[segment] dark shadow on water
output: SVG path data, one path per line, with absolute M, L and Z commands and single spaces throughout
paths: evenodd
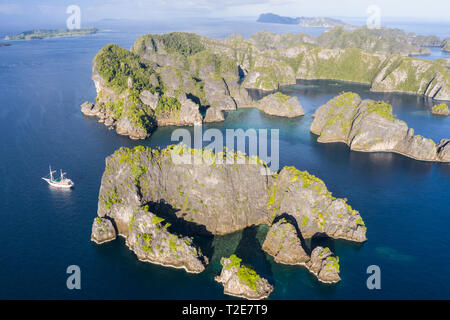
M 335 253 L 335 240 L 325 235 L 321 234 L 316 234 L 310 239 L 309 243 L 311 252 L 318 246 L 327 247 L 334 253 Z
M 273 276 L 270 263 L 268 258 L 266 254 L 262 251 L 261 245 L 257 238 L 258 229 L 262 226 L 255 227 L 253 226 L 246 228 L 242 231 L 242 237 L 236 250 L 235 254 L 242 259 L 242 263 L 250 265 L 254 268 L 259 275 L 267 279 L 270 283 L 274 283 Z
M 184 236 L 192 237 L 194 245 L 199 247 L 204 255 L 211 259 L 213 252 L 212 241 L 214 237 L 204 226 L 179 218 L 176 214 L 179 210 L 164 202 L 150 202 L 146 204 L 149 206 L 149 211 L 153 213 L 159 217 L 164 218 L 167 222 L 171 224 L 167 231 L 176 234 L 180 234 Z
M 297 220 L 292 216 L 286 213 L 283 213 L 275 218 L 274 223 L 273 221 L 274 224 L 278 222 L 279 220 L 284 219 L 288 222 L 293 225 L 296 231 L 298 238 L 300 239 L 301 245 L 307 254 L 309 255 L 311 254 L 311 250 L 309 248 L 306 244 L 304 239 L 298 226 Z
M 266 91 L 255 89 L 247 89 L 247 93 L 248 92 L 250 97 L 255 100 L 259 100 L 279 90 Z

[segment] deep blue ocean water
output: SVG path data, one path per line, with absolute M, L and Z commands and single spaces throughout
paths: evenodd
M 450 137 L 450 118 L 432 116 L 427 109 L 434 103 L 427 99 L 413 95 L 371 93 L 367 86 L 329 81 L 303 82 L 284 88 L 283 92 L 298 97 L 306 113 L 305 117 L 286 119 L 268 116 L 252 108 L 228 113 L 226 122 L 205 125 L 204 128 L 271 128 L 280 130 L 280 166 L 293 165 L 322 178 L 335 196 L 348 198 L 351 205 L 360 211 L 368 229 L 368 242 L 357 244 L 347 241 L 325 241 L 340 258 L 342 281 L 335 285 L 322 285 L 304 268 L 274 264 L 272 259 L 259 250 L 265 228 L 250 228 L 234 234 L 215 238 L 212 244 L 214 253 L 211 265 L 202 274 L 192 275 L 180 270 L 139 262 L 121 238 L 99 247 L 90 241 L 91 225 L 97 209 L 98 193 L 105 158 L 121 146 L 164 146 L 170 143 L 171 127 L 160 128 L 146 141 L 135 141 L 119 136 L 92 118 L 83 117 L 79 105 L 86 100 L 94 101 L 95 89 L 91 79 L 91 62 L 97 51 L 106 44 L 113 43 L 129 48 L 137 36 L 145 33 L 181 30 L 175 26 L 156 26 L 127 29 L 117 28 L 88 37 L 49 39 L 38 41 L 15 41 L 12 46 L 0 48 L 0 211 L 2 222 L 0 226 L 0 298 L 54 298 L 191 299 L 228 298 L 213 278 L 219 271 L 218 261 L 220 256 L 236 252 L 274 284 L 273 299 L 337 299 L 450 298 L 450 279 L 448 275 L 450 238 L 447 227 L 450 223 L 450 165 L 417 161 L 389 153 L 362 153 L 350 151 L 344 144 L 319 144 L 309 130 L 314 110 L 343 90 L 353 90 L 365 98 L 383 99 L 390 102 L 399 118 L 406 121 L 417 133 L 437 141 Z M 231 24 L 190 26 L 188 30 L 220 38 L 237 31 L 250 34 L 257 30 L 273 28 L 277 31 L 294 31 L 290 26 Z M 67 171 L 77 186 L 67 192 L 52 189 L 40 178 L 45 175 L 49 164 Z M 66 287 L 66 267 L 73 264 L 80 265 L 82 290 L 69 291 Z M 381 290 L 369 291 L 366 286 L 368 265 L 378 265 L 381 269 Z M 306 30 L 316 34 L 318 29 Z

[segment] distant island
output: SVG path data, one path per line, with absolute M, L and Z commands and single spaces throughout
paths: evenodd
M 314 120 L 309 130 L 318 136 L 317 142 L 326 143 L 344 142 L 353 150 L 367 152 L 395 152 L 414 159 L 423 161 L 450 162 L 450 139 L 444 139 L 437 144 L 432 140 L 414 134 L 414 129 L 408 127 L 406 123 L 396 118 L 392 111 L 392 106 L 383 101 L 376 101 L 368 99 L 362 100 L 358 94 L 351 92 L 344 92 L 317 109 L 314 114 Z M 448 112 L 447 104 L 441 104 L 433 107 L 432 112 L 444 115 Z
M 300 25 L 304 27 L 313 27 L 328 28 L 336 26 L 351 26 L 340 20 L 326 17 L 294 17 L 296 18 L 281 16 L 271 13 L 265 13 L 261 14 L 257 20 L 257 22 L 264 23 L 290 24 L 296 24 Z
M 42 29 L 36 30 L 26 31 L 21 33 L 17 35 L 9 35 L 5 36 L 4 40 L 37 40 L 46 38 L 59 37 L 65 37 L 82 36 L 87 35 L 94 34 L 99 30 L 94 27 L 87 27 L 85 28 L 75 29 L 71 30 L 67 29 L 49 30 Z

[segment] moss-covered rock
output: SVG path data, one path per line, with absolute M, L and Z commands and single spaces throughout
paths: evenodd
M 267 298 L 273 290 L 273 286 L 265 279 L 259 276 L 251 266 L 242 264 L 240 258 L 233 254 L 230 257 L 221 259 L 222 269 L 221 274 L 215 277 L 216 281 L 223 284 L 225 294 L 233 296 L 240 297 L 252 300 L 257 300 Z
M 292 117 L 296 117 L 304 115 L 303 109 L 300 103 L 296 97 L 291 97 L 284 94 L 280 92 L 276 92 L 265 97 L 260 100 L 255 104 L 257 108 L 267 114 L 271 115 L 291 118 Z
M 148 207 L 144 206 L 136 209 L 129 223 L 129 231 L 126 242 L 127 246 L 136 254 L 139 260 L 176 268 L 182 268 L 191 273 L 199 273 L 203 271 L 207 262 L 205 258 L 195 246 L 190 238 L 171 233 L 167 230 L 168 224 L 163 224 L 164 220 L 149 212 Z
M 444 103 L 441 104 L 435 105 L 434 105 L 431 110 L 431 113 L 439 115 L 443 115 L 445 116 L 450 115 L 450 111 L 448 105 Z
M 309 270 L 317 276 L 319 281 L 326 283 L 335 283 L 341 280 L 339 273 L 340 273 L 339 258 L 333 255 L 333 254 L 329 248 L 325 248 L 318 246 L 312 251 L 311 255 L 311 259 L 308 263 Z
M 99 196 L 98 216 L 110 216 L 115 222 L 120 233 L 126 235 L 133 208 L 144 205 L 149 202 L 158 203 L 162 201 L 174 208 L 178 217 L 203 226 L 212 234 L 224 234 L 231 233 L 252 225 L 271 224 L 276 216 L 287 213 L 295 217 L 304 237 L 310 237 L 318 233 L 327 234 L 331 237 L 365 241 L 365 228 L 358 212 L 347 205 L 345 200 L 334 198 L 320 179 L 291 167 L 286 167 L 277 175 L 270 175 L 270 170 L 263 162 L 255 157 L 250 158 L 241 153 L 228 152 L 215 154 L 207 149 L 203 150 L 191 149 L 181 146 L 170 146 L 162 150 L 139 147 L 132 149 L 122 148 L 107 158 Z M 115 201 L 109 206 L 105 200 L 115 193 Z M 227 163 L 227 158 L 233 160 L 233 164 Z
M 116 237 L 116 233 L 114 227 L 112 223 L 109 219 L 98 217 L 97 216 L 94 220 L 92 227 L 91 240 L 96 243 L 99 244 L 114 240 Z
M 266 238 L 263 244 L 262 249 L 270 255 L 274 257 L 274 262 L 291 265 L 306 265 L 310 258 L 303 248 L 298 234 L 294 226 L 284 219 L 281 219 L 271 226 L 266 236 Z
M 369 152 L 395 152 L 418 160 L 431 161 L 443 161 L 434 142 L 419 135 L 414 135 L 414 130 L 408 127 L 406 123 L 395 118 L 390 105 L 383 101 L 361 100 L 357 94 L 347 92 L 338 96 L 316 110 L 311 128 L 311 132 L 319 136 L 317 141 L 322 143 L 337 142 L 344 142 L 353 150 Z

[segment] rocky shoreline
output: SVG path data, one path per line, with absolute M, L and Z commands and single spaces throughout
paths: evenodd
M 306 267 L 311 273 L 315 275 L 320 282 L 327 283 L 335 283 L 340 281 L 339 272 L 339 258 L 334 256 L 329 248 L 317 247 L 308 256 L 302 244 L 300 237 L 297 232 L 295 226 L 283 218 L 271 226 L 262 247 L 265 252 L 273 257 L 275 262 L 290 265 L 298 265 Z
M 392 113 L 392 107 L 383 101 L 363 100 L 356 93 L 346 92 L 332 99 L 327 103 L 316 110 L 310 129 L 312 133 L 318 135 L 317 141 L 323 143 L 343 142 L 347 144 L 351 150 L 366 152 L 394 152 L 420 161 L 450 162 L 448 155 L 450 146 L 442 141 L 436 145 L 434 141 L 414 134 L 414 130 L 408 127 L 406 123 L 397 119 Z
M 92 76 L 97 92 L 96 103 L 86 102 L 81 105 L 81 112 L 87 116 L 95 116 L 108 127 L 115 128 L 118 134 L 125 135 L 133 139 L 144 139 L 150 136 L 153 130 L 158 126 L 172 125 L 176 126 L 199 125 L 205 122 L 216 122 L 225 120 L 223 111 L 231 111 L 239 108 L 254 107 L 270 115 L 292 117 L 303 115 L 304 113 L 297 99 L 278 93 L 266 97 L 261 101 L 254 101 L 240 84 L 239 66 L 228 58 L 213 53 L 205 49 L 199 36 L 192 34 L 174 33 L 165 36 L 173 37 L 178 41 L 196 41 L 203 49 L 188 57 L 181 53 L 171 51 L 163 36 L 145 36 L 138 39 L 130 51 L 114 45 L 105 46 L 94 58 Z M 199 111 L 206 109 L 204 115 Z
M 270 115 L 289 117 L 300 116 L 304 113 L 296 98 L 289 98 L 278 92 L 258 101 L 252 100 L 246 89 L 255 89 L 265 91 L 274 91 L 285 85 L 295 84 L 297 79 L 329 79 L 370 84 L 371 91 L 386 92 L 405 92 L 423 95 L 440 100 L 450 100 L 450 71 L 443 63 L 412 58 L 394 54 L 371 53 L 357 48 L 324 48 L 308 45 L 304 38 L 292 39 L 285 35 L 259 33 L 246 40 L 240 35 L 235 34 L 224 40 L 216 40 L 194 34 L 178 32 L 160 35 L 151 34 L 139 37 L 129 51 L 116 45 L 107 45 L 98 52 L 93 62 L 92 79 L 96 87 L 97 95 L 95 104 L 87 102 L 82 105 L 82 111 L 85 115 L 97 117 L 106 125 L 116 129 L 117 133 L 136 139 L 144 139 L 150 136 L 157 126 L 174 125 L 198 125 L 202 123 L 223 121 L 225 117 L 223 111 L 232 111 L 238 108 L 255 107 Z M 264 43 L 274 43 L 274 48 L 265 48 Z M 353 67 L 347 66 L 350 60 Z
M 98 206 L 98 216 L 94 220 L 91 239 L 97 243 L 113 240 L 117 234 L 125 237 L 127 246 L 136 254 L 139 260 L 184 269 L 192 274 L 202 272 L 208 264 L 209 257 L 203 255 L 195 243 L 195 238 L 184 236 L 171 231 L 171 223 L 150 210 L 148 204 L 163 204 L 174 212 L 174 218 L 184 223 L 204 228 L 204 232 L 214 235 L 223 235 L 261 224 L 272 226 L 262 248 L 281 263 L 304 265 L 323 282 L 333 283 L 340 280 L 338 262 L 329 250 L 317 247 L 308 255 L 299 239 L 320 236 L 362 242 L 366 240 L 366 228 L 359 212 L 349 206 L 345 199 L 334 198 L 320 179 L 293 167 L 286 167 L 272 175 L 262 175 L 261 171 L 270 171 L 266 164 L 257 159 L 252 163 L 248 157 L 243 164 L 226 164 L 224 160 L 229 156 L 239 156 L 230 151 L 225 154 L 217 155 L 207 150 L 196 150 L 181 146 L 170 146 L 163 150 L 138 147 L 132 149 L 122 148 L 106 159 L 106 166 L 101 183 Z M 298 228 L 298 234 L 290 224 L 288 237 L 278 237 L 276 229 L 288 227 L 286 221 L 278 219 L 287 215 Z M 256 299 L 267 295 L 236 292 L 227 289 L 230 293 Z M 173 160 L 181 156 L 192 156 L 192 164 L 183 164 Z M 281 247 L 277 252 L 272 246 L 280 241 Z M 264 284 L 264 292 L 268 292 L 269 285 Z M 223 274 L 220 282 L 227 283 L 225 279 Z M 293 261 L 286 260 L 291 253 Z M 294 239 L 297 245 L 289 246 Z M 328 254 L 318 254 L 319 250 Z

